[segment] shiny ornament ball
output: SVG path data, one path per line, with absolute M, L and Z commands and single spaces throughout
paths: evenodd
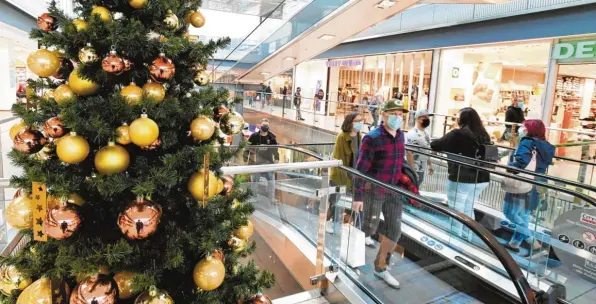
M 69 87 L 76 95 L 81 96 L 88 96 L 94 94 L 99 90 L 100 86 L 99 84 L 93 81 L 86 79 L 82 78 L 80 74 L 79 75 L 79 70 L 75 70 L 70 74 L 69 81 Z
M 85 20 L 81 19 L 77 19 L 73 20 L 73 23 L 77 32 L 79 32 L 84 31 L 88 29 L 88 24 Z
M 29 154 L 33 154 L 39 152 L 43 147 L 46 143 L 46 139 L 40 131 L 31 129 L 23 130 L 16 135 L 14 141 L 14 148 L 19 151 Z
M 198 288 L 205 291 L 209 291 L 217 289 L 223 282 L 225 277 L 225 267 L 223 263 L 218 259 L 214 257 L 210 256 L 201 260 L 195 267 L 193 271 L 193 277 L 194 281 Z
M 219 194 L 220 193 L 224 190 L 224 182 L 222 180 L 218 180 L 217 188 L 216 192 Z
M 33 213 L 35 205 L 32 199 L 24 194 L 20 196 L 16 197 L 10 202 L 6 208 L 6 214 L 5 214 L 7 223 L 11 226 L 18 229 L 28 229 L 33 227 Z
M 99 17 L 102 21 L 106 23 L 110 23 L 112 20 L 111 12 L 107 8 L 100 6 L 95 6 L 92 11 L 91 13 L 92 17 L 94 15 L 100 16 Z
M 70 298 L 70 303 L 75 304 L 115 304 L 117 300 L 117 287 L 116 283 L 107 276 L 103 275 L 98 275 L 96 276 L 90 276 L 77 285 L 73 291 Z
M 149 201 L 145 201 L 142 197 L 140 197 L 128 205 L 120 214 L 118 218 L 118 226 L 127 239 L 132 240 L 136 240 L 145 239 L 156 231 L 159 223 L 162 212 L 162 209 L 159 205 Z
M 214 120 L 219 122 L 222 116 L 225 114 L 229 113 L 231 111 L 224 105 L 219 105 L 218 107 L 214 109 Z
M 120 94 L 125 100 L 128 104 L 137 104 L 141 102 L 143 97 L 143 89 L 135 84 L 136 83 L 132 82 L 127 86 L 125 87 L 121 90 Z
M 203 15 L 200 11 L 197 11 L 190 15 L 190 24 L 195 27 L 199 28 L 205 25 L 206 21 L 204 16 Z
M 26 125 L 25 125 L 24 121 L 21 120 L 19 123 L 15 124 L 10 128 L 9 133 L 10 138 L 14 141 L 17 134 L 27 129 Z
M 160 147 L 161 145 L 161 139 L 158 138 L 158 139 L 151 144 L 147 146 L 139 147 L 142 149 L 140 150 L 149 151 L 153 151 Z
M 34 73 L 40 77 L 48 77 L 54 75 L 58 71 L 61 66 L 61 61 L 55 53 L 50 51 L 46 49 L 41 49 L 32 53 L 28 56 L 27 63 L 28 68 Z
M 23 290 L 23 292 L 19 295 L 16 304 L 64 304 L 68 303 L 68 299 L 70 294 L 70 290 L 67 284 L 63 281 L 50 279 L 48 278 L 42 277 Z
M 118 173 L 123 172 L 127 169 L 130 163 L 130 158 L 129 154 L 127 150 L 121 146 L 117 145 L 113 142 L 109 142 L 108 145 L 102 148 L 96 153 L 94 161 L 95 167 L 99 173 L 109 175 Z
M 14 266 L 10 265 L 2 265 L 0 268 L 0 292 L 8 296 L 15 290 L 23 290 L 27 287 L 32 284 L 32 280 L 23 276 Z
M 197 172 L 193 173 L 190 178 L 188 184 L 188 189 L 194 199 L 201 201 L 203 198 L 205 186 L 204 170 L 202 169 Z M 209 172 L 208 185 L 208 192 L 205 199 L 209 199 L 217 195 L 217 188 L 218 180 L 213 172 Z
M 222 178 L 223 182 L 223 186 L 224 186 L 222 191 L 221 194 L 226 195 L 230 195 L 233 190 L 235 185 L 233 176 L 229 175 L 224 175 Z
M 260 293 L 249 296 L 243 303 L 244 304 L 272 304 L 272 302 L 270 298 Z
M 185 19 L 185 24 L 187 24 L 187 25 L 191 23 L 191 19 L 190 19 L 193 13 L 197 12 L 193 10 L 190 10 L 186 15 L 184 21 Z
M 239 134 L 244 126 L 244 120 L 242 116 L 238 113 L 234 111 L 225 114 L 221 116 L 220 123 L 220 128 L 223 133 L 230 136 L 234 135 Z
M 209 76 L 209 74 L 205 71 L 199 71 L 201 72 L 197 72 L 194 78 L 194 81 L 196 85 L 200 86 L 204 86 L 208 85 L 210 81 Z
M 62 161 L 69 164 L 76 164 L 81 162 L 86 159 L 89 154 L 90 150 L 90 146 L 86 139 L 78 135 L 74 132 L 71 132 L 70 134 L 61 138 L 57 145 L 56 150 L 58 158 Z
M 78 213 L 73 207 L 64 203 L 57 207 L 48 210 L 47 216 L 43 222 L 43 232 L 54 239 L 61 240 L 65 239 L 73 235 L 79 228 L 81 224 L 81 219 Z
M 124 68 L 122 72 L 126 72 L 131 70 L 133 65 L 132 61 L 131 61 L 127 58 L 123 58 Z
M 206 140 L 210 139 L 213 135 L 215 131 L 215 122 L 211 118 L 204 116 L 200 116 L 192 121 L 190 127 L 191 135 L 194 139 L 199 140 Z
M 122 145 L 127 145 L 131 143 L 130 135 L 129 132 L 129 128 L 130 128 L 125 122 L 123 125 L 117 128 L 116 132 L 117 136 L 116 138 L 116 142 Z
M 37 24 L 40 29 L 44 31 L 49 32 L 55 29 L 56 27 L 55 23 L 55 19 L 47 13 L 43 13 L 37 20 Z
M 177 29 L 179 26 L 179 20 L 177 16 L 170 10 L 167 13 L 165 20 L 164 18 L 164 23 L 171 29 Z
M 61 63 L 60 67 L 56 73 L 51 76 L 55 78 L 58 79 L 63 79 L 68 75 L 74 70 L 74 67 L 70 59 L 59 57 Z
M 129 5 L 134 8 L 136 9 L 140 9 L 142 8 L 147 4 L 148 0 L 129 0 Z
M 54 100 L 59 104 L 61 104 L 69 100 L 73 100 L 76 96 L 68 84 L 63 84 L 54 90 Z
M 154 102 L 159 103 L 163 101 L 165 99 L 166 91 L 165 87 L 160 83 L 154 82 L 147 82 L 143 87 L 143 93 L 147 95 L 147 98 L 154 100 Z
M 174 304 L 174 301 L 165 291 L 157 289 L 156 287 L 152 286 L 150 289 L 142 293 L 135 299 L 134 304 Z
M 159 128 L 157 124 L 152 119 L 148 118 L 146 114 L 142 114 L 141 117 L 133 121 L 130 126 L 129 131 L 131 141 L 136 145 L 140 147 L 148 146 L 154 143 L 158 139 L 159 135 Z
M 136 275 L 136 273 L 125 271 L 115 273 L 113 278 L 117 285 L 119 293 L 118 292 L 119 299 L 123 299 L 123 300 L 131 298 L 135 293 L 133 289 L 133 280 Z
M 44 126 L 44 131 L 47 137 L 58 138 L 63 136 L 65 135 L 67 131 L 62 121 L 58 117 L 54 117 L 45 121 Z
M 153 61 L 149 68 L 149 72 L 152 80 L 159 82 L 164 82 L 169 80 L 173 78 L 175 74 L 175 66 L 171 59 L 167 58 L 164 53 L 161 53 L 159 57 Z
M 247 241 L 236 237 L 232 237 L 228 242 L 229 246 L 233 248 L 233 250 L 235 253 L 239 253 L 245 250 L 248 243 L 247 242 Z
M 110 73 L 119 73 L 123 72 L 125 67 L 124 62 L 122 58 L 118 56 L 116 51 L 110 51 L 110 52 L 102 61 L 102 69 L 107 72 Z
M 47 200 L 47 205 L 49 209 L 57 208 L 62 204 L 63 204 L 64 199 L 68 204 L 73 204 L 78 206 L 82 206 L 85 204 L 85 200 L 78 194 L 77 193 L 73 193 L 67 197 L 63 199 L 50 195 L 48 195 Z
M 247 240 L 253 235 L 254 231 L 254 227 L 251 221 L 249 220 L 248 219 L 248 223 L 238 228 L 234 231 L 234 236 L 238 237 L 238 238 L 243 240 Z
M 99 56 L 98 56 L 96 51 L 90 44 L 86 44 L 88 45 L 84 47 L 79 51 L 78 57 L 80 62 L 86 64 L 94 63 L 95 62 L 99 60 Z

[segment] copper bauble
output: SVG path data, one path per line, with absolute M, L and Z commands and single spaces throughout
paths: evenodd
M 99 56 L 98 56 L 96 51 L 89 43 L 79 51 L 78 57 L 80 62 L 86 64 L 94 63 L 95 62 L 99 60 Z
M 66 239 L 74 234 L 79 228 L 82 220 L 76 210 L 65 202 L 63 202 L 60 206 L 48 210 L 47 216 L 43 222 L 43 231 L 50 237 L 60 240 Z
M 206 140 L 210 139 L 213 135 L 215 131 L 215 122 L 211 118 L 204 116 L 200 116 L 192 121 L 190 127 L 191 135 L 194 139 L 199 140 Z
M 91 13 L 92 17 L 94 15 L 100 16 L 99 17 L 102 21 L 106 23 L 110 23 L 112 20 L 111 12 L 106 8 L 101 6 L 95 6 L 92 11 Z
M 125 99 L 128 104 L 136 104 L 140 103 L 143 97 L 143 89 L 135 84 L 136 83 L 132 82 L 127 86 L 125 87 L 121 90 L 120 95 Z
M 85 20 L 81 19 L 76 19 L 72 21 L 75 27 L 77 32 L 83 31 L 88 29 L 88 24 Z
M 201 260 L 195 267 L 193 271 L 193 277 L 194 281 L 198 288 L 205 291 L 209 291 L 213 290 L 217 288 L 223 283 L 225 276 L 225 267 L 223 263 L 218 259 L 214 257 L 210 256 Z
M 68 299 L 70 292 L 68 285 L 63 281 L 46 278 L 41 278 L 34 282 L 21 293 L 18 297 L 16 304 L 64 304 L 68 303 Z
M 223 190 L 221 193 L 221 194 L 226 195 L 230 195 L 235 185 L 233 176 L 229 175 L 225 175 L 222 177 L 223 183 Z
M 90 146 L 86 139 L 78 135 L 74 131 L 69 134 L 61 138 L 57 145 L 56 150 L 59 159 L 64 162 L 70 164 L 76 164 L 81 162 L 86 159 L 90 151 Z
M 164 53 L 161 53 L 158 58 L 154 60 L 149 69 L 150 74 L 153 81 L 162 82 L 168 81 L 174 77 L 175 73 L 175 66 L 171 59 L 167 58 Z
M 15 124 L 10 128 L 9 133 L 10 138 L 14 141 L 16 135 L 22 131 L 27 129 L 26 125 L 25 125 L 24 121 L 21 120 L 19 123 Z
M 48 77 L 54 75 L 59 69 L 61 65 L 61 61 L 55 53 L 50 51 L 46 49 L 41 49 L 32 53 L 28 56 L 27 63 L 28 68 L 34 73 L 40 77 Z
M 195 27 L 199 28 L 203 26 L 205 26 L 204 25 L 206 21 L 204 16 L 203 15 L 200 11 L 197 11 L 191 14 L 189 19 L 190 23 L 191 24 Z
M 44 123 L 44 131 L 45 133 L 48 137 L 57 138 L 61 137 L 66 134 L 67 131 L 62 121 L 58 117 L 54 117 L 49 119 Z
M 88 96 L 94 94 L 99 90 L 100 86 L 99 84 L 93 81 L 86 79 L 82 78 L 80 74 L 78 69 L 76 69 L 69 75 L 69 87 L 76 95 L 81 96 Z
M 165 291 L 157 289 L 157 288 L 153 286 L 148 290 L 141 294 L 135 299 L 134 304 L 174 304 L 174 301 Z
M 221 117 L 225 114 L 229 113 L 231 111 L 224 105 L 219 105 L 218 107 L 214 109 L 214 120 L 218 122 L 220 121 Z
M 234 135 L 239 134 L 244 126 L 244 120 L 241 114 L 234 111 L 222 115 L 220 122 L 220 128 L 223 133 L 230 136 Z
M 117 285 L 119 291 L 118 295 L 120 299 L 128 299 L 132 297 L 135 293 L 133 289 L 132 290 L 133 284 L 133 280 L 136 275 L 136 273 L 125 271 L 115 273 L 113 278 Z
M 115 304 L 117 300 L 116 294 L 117 294 L 117 284 L 107 276 L 103 275 L 98 275 L 96 276 L 92 276 L 87 278 L 77 285 L 73 291 L 70 298 L 70 304 Z
M 200 86 L 204 86 L 208 85 L 210 80 L 209 78 L 209 74 L 205 71 L 201 71 L 197 72 L 194 78 L 194 81 L 196 85 Z
M 177 29 L 179 25 L 179 20 L 177 16 L 170 10 L 169 9 L 166 15 L 166 19 L 165 17 L 164 22 L 170 29 Z
M 68 84 L 63 84 L 54 90 L 54 100 L 59 104 L 61 104 L 69 100 L 72 100 L 76 98 L 76 96 Z
M 30 154 L 36 153 L 40 151 L 46 143 L 46 139 L 40 131 L 31 129 L 27 129 L 20 132 L 15 136 L 14 143 L 14 148 L 19 151 Z
M 232 247 L 234 252 L 237 253 L 239 253 L 245 250 L 247 245 L 247 241 L 245 240 L 240 239 L 236 237 L 232 237 L 228 242 L 228 245 Z
M 116 132 L 117 136 L 116 138 L 116 142 L 122 145 L 127 145 L 131 143 L 131 141 L 129 131 L 129 127 L 125 122 L 123 125 L 117 128 Z
M 51 76 L 55 78 L 58 79 L 63 79 L 73 71 L 74 67 L 70 59 L 59 57 L 61 63 L 60 67 L 56 73 Z
M 44 31 L 49 32 L 55 29 L 55 19 L 47 13 L 43 13 L 37 20 L 37 24 L 40 29 Z
M 204 171 L 202 169 L 197 172 L 193 173 L 190 178 L 188 184 L 188 190 L 192 195 L 194 199 L 199 200 L 203 200 L 205 185 Z M 217 194 L 217 186 L 218 180 L 213 172 L 209 172 L 209 180 L 208 178 L 209 183 L 208 188 L 209 186 L 208 192 L 205 199 L 209 199 Z
M 147 82 L 143 87 L 143 91 L 147 96 L 147 98 L 151 99 L 158 103 L 162 102 L 165 98 L 166 91 L 164 86 L 160 83 L 152 82 Z
M 129 5 L 134 8 L 136 9 L 140 9 L 142 8 L 147 4 L 148 0 L 129 0 Z
M 35 154 L 33 155 L 35 160 L 36 159 L 43 162 L 44 161 L 51 159 L 55 157 L 55 148 L 52 144 L 47 144 L 44 148 Z
M 25 195 L 15 195 L 15 198 L 10 202 L 6 208 L 6 214 L 5 214 L 7 223 L 11 226 L 18 229 L 28 229 L 33 227 L 33 212 L 35 207 L 33 202 L 29 196 Z
M 159 128 L 157 124 L 145 114 L 142 114 L 141 117 L 133 121 L 130 126 L 129 131 L 131 141 L 136 145 L 140 147 L 148 146 L 154 143 L 158 139 L 159 135 Z
M 115 51 L 110 51 L 110 52 L 102 61 L 102 69 L 107 72 L 110 73 L 119 73 L 123 72 L 124 68 L 124 62 L 122 58 L 118 56 L 117 52 Z
M 14 266 L 10 265 L 2 265 L 0 268 L 0 291 L 4 294 L 9 296 L 13 291 L 18 290 L 23 290 L 27 287 L 32 284 L 32 280 L 29 278 L 23 276 Z
M 117 145 L 113 142 L 109 142 L 108 145 L 102 148 L 96 153 L 94 161 L 95 167 L 99 173 L 109 175 L 118 173 L 123 172 L 128 168 L 130 162 L 130 158 L 129 154 L 127 150 L 121 146 Z
M 247 224 L 242 226 L 238 228 L 234 231 L 234 236 L 244 240 L 247 240 L 253 235 L 254 231 L 254 227 L 251 221 L 249 219 L 247 223 Z
M 270 298 L 260 293 L 249 296 L 243 303 L 244 304 L 271 304 L 272 302 Z
M 131 240 L 138 240 L 147 238 L 156 231 L 159 223 L 162 212 L 161 207 L 157 204 L 144 200 L 141 196 L 128 205 L 125 210 L 120 213 L 118 220 L 118 225 L 125 237 Z
M 161 139 L 158 138 L 158 139 L 151 144 L 147 146 L 140 147 L 142 151 L 143 150 L 148 151 L 153 151 L 160 147 L 162 142 L 161 143 Z
M 124 68 L 122 72 L 127 72 L 131 70 L 133 65 L 132 61 L 131 61 L 127 58 L 123 58 Z

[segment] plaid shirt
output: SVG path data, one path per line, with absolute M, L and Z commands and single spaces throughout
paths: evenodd
M 402 174 L 402 167 L 405 154 L 404 131 L 398 130 L 395 137 L 388 133 L 382 125 L 365 135 L 361 144 L 359 156 L 355 169 L 370 177 L 389 184 L 395 185 L 399 185 Z M 356 178 L 354 200 L 357 201 L 362 201 L 364 190 L 364 179 Z

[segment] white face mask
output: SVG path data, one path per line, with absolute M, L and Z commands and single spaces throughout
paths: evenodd
M 353 124 L 353 128 L 354 130 L 359 132 L 362 128 L 363 127 L 363 123 L 361 122 L 357 122 Z
M 393 130 L 400 130 L 402 126 L 403 122 L 403 117 L 400 115 L 389 115 L 388 119 L 387 120 L 388 127 Z

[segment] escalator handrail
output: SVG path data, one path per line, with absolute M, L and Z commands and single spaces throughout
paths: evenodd
M 554 158 L 559 160 L 573 162 L 581 164 L 583 164 L 591 166 L 596 166 L 596 162 L 588 161 L 584 160 L 576 159 L 571 158 L 562 156 L 556 156 L 555 154 Z M 515 150 L 515 148 L 503 145 L 494 145 L 497 146 L 499 148 L 505 149 L 513 151 Z
M 367 176 L 352 168 L 341 165 L 339 168 L 348 172 L 371 183 L 397 193 L 422 204 L 457 220 L 466 226 L 476 234 L 492 251 L 502 264 L 515 286 L 522 303 L 527 304 L 536 304 L 536 299 L 534 293 L 518 265 L 498 240 L 485 228 L 465 214 L 451 209 L 440 204 L 431 201 L 419 195 L 414 194 L 398 187 L 384 183 Z M 285 148 L 306 154 L 321 160 L 324 158 L 303 149 L 282 145 L 258 145 L 262 148 Z

